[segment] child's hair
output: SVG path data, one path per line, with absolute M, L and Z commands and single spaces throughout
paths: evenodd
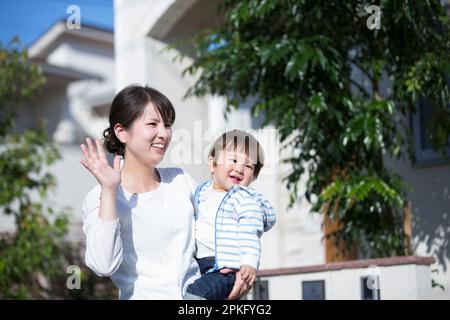
M 213 157 L 216 162 L 218 156 L 222 151 L 227 150 L 231 150 L 240 152 L 244 152 L 249 158 L 256 162 L 255 165 L 253 175 L 255 181 L 258 176 L 260 171 L 264 164 L 264 153 L 262 148 L 259 142 L 250 134 L 242 130 L 234 129 L 226 132 L 218 138 L 216 140 L 213 144 L 209 152 L 209 157 Z
M 125 145 L 116 137 L 114 130 L 114 126 L 119 123 L 126 129 L 130 128 L 134 120 L 139 119 L 143 114 L 146 106 L 150 103 L 155 107 L 165 123 L 173 125 L 175 118 L 175 111 L 169 99 L 163 94 L 157 90 L 148 86 L 134 85 L 129 85 L 120 91 L 115 97 L 111 105 L 109 116 L 109 126 L 103 133 L 105 148 L 111 153 L 125 157 Z

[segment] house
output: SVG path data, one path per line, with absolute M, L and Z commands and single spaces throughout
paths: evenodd
M 259 122 L 250 116 L 250 111 L 245 103 L 225 121 L 222 116 L 224 104 L 220 97 L 212 97 L 183 99 L 184 95 L 196 78 L 180 76 L 185 67 L 189 65 L 189 57 L 180 62 L 173 62 L 176 52 L 163 50 L 166 46 L 189 38 L 202 28 L 213 27 L 221 23 L 221 17 L 214 11 L 217 1 L 203 0 L 156 0 L 152 1 L 136 0 L 131 3 L 125 0 L 114 0 L 115 26 L 116 88 L 119 89 L 133 82 L 153 85 L 166 94 L 174 104 L 177 112 L 175 128 L 184 129 L 192 135 L 201 129 L 219 132 L 226 128 L 260 129 Z M 407 160 L 389 163 L 416 189 L 408 194 L 412 204 L 413 225 L 413 243 L 416 256 L 433 256 L 438 262 L 431 267 L 439 271 L 432 274 L 432 279 L 450 289 L 449 264 L 450 250 L 448 242 L 450 230 L 450 196 L 449 192 L 450 166 L 447 160 L 435 162 L 436 155 L 430 149 L 429 144 L 423 143 L 423 123 L 418 120 L 426 116 L 426 111 L 412 117 L 412 123 L 419 161 L 413 165 Z M 262 237 L 262 254 L 261 269 L 271 269 L 324 264 L 324 246 L 321 241 L 322 235 L 320 215 L 309 214 L 309 204 L 301 200 L 294 208 L 288 210 L 287 206 L 289 198 L 281 178 L 290 170 L 279 164 L 278 169 L 263 173 L 254 186 L 269 197 L 277 212 L 277 226 Z M 207 178 L 206 165 L 191 161 L 187 163 L 174 163 L 188 170 L 198 181 Z M 445 292 L 438 288 L 433 288 L 433 298 L 450 298 L 449 289 Z M 201 144 L 193 145 L 192 154 L 203 154 L 203 144 L 209 144 L 204 138 Z M 165 159 L 166 163 L 173 163 L 170 156 Z M 174 145 L 180 141 L 175 135 Z M 263 144 L 263 148 L 271 147 Z
M 109 106 L 115 93 L 114 38 L 112 30 L 107 30 L 92 26 L 83 24 L 81 29 L 68 30 L 65 21 L 58 21 L 42 34 L 28 49 L 29 58 L 40 66 L 47 81 L 45 85 L 32 100 L 22 105 L 18 111 L 18 118 L 16 122 L 19 129 L 29 128 L 36 125 L 36 120 L 40 118 L 46 118 L 49 133 L 57 144 L 62 158 L 50 169 L 57 179 L 57 187 L 54 193 L 50 193 L 48 197 L 49 203 L 53 208 L 61 209 L 66 207 L 71 209 L 71 217 L 70 238 L 75 241 L 81 241 L 80 211 L 81 203 L 85 195 L 96 183 L 95 178 L 77 161 L 83 158 L 80 149 L 80 144 L 86 136 L 100 137 L 102 131 L 106 126 Z M 12 217 L 0 215 L 0 231 L 10 231 L 14 229 Z

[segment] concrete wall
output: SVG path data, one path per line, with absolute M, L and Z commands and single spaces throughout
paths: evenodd
M 268 280 L 268 286 L 269 300 L 303 300 L 302 285 L 302 281 L 310 281 L 325 280 L 325 300 L 362 300 L 361 278 L 364 277 L 378 275 L 379 282 L 373 286 L 379 288 L 380 300 L 426 300 L 434 298 L 431 286 L 430 271 L 430 266 L 426 265 L 407 264 L 403 265 L 383 266 L 377 267 L 376 272 L 372 269 L 362 268 L 335 270 L 275 276 L 262 276 L 260 280 Z M 249 300 L 253 296 L 249 293 Z

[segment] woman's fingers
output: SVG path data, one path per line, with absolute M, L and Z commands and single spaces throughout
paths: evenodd
M 98 155 L 92 142 L 90 138 L 88 137 L 87 136 L 86 141 L 88 146 L 88 150 L 91 158 L 96 159 L 98 159 Z
M 85 159 L 85 162 L 88 163 L 91 161 L 91 158 L 88 151 L 86 146 L 83 144 L 80 145 L 80 146 Z
M 87 169 L 89 170 L 88 165 L 88 163 L 84 160 L 79 160 L 82 165 Z
M 251 287 L 245 282 L 242 279 L 241 273 L 240 271 L 236 273 L 236 275 L 235 282 L 232 290 L 227 298 L 227 300 L 233 300 L 238 298 L 241 297 L 249 292 Z
M 79 160 L 82 165 L 90 172 L 93 174 L 95 173 L 93 172 L 91 167 L 90 167 L 88 162 L 85 160 Z
M 251 287 L 246 283 L 244 282 L 240 289 L 241 289 L 239 293 L 239 297 L 241 297 L 248 293 Z
M 254 275 L 252 275 L 252 276 L 249 283 L 250 286 L 254 286 L 253 285 L 256 280 L 256 276 Z
M 232 290 L 227 298 L 229 300 L 234 300 L 240 297 L 241 296 L 242 286 L 246 285 L 245 284 L 241 278 L 240 272 L 237 272 L 236 275 L 235 282 Z
M 96 145 L 95 147 L 92 141 L 88 136 L 86 139 L 86 146 L 85 144 L 81 144 L 81 148 L 84 156 L 87 162 L 88 163 L 92 163 L 96 160 L 99 160 L 107 162 L 106 156 L 103 145 L 99 139 L 95 139 L 95 143 Z
M 107 161 L 103 145 L 102 144 L 99 139 L 95 139 L 96 144 L 98 153 L 99 159 L 103 161 Z

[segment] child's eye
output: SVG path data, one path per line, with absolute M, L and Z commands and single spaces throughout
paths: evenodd
M 236 163 L 237 163 L 237 160 L 235 159 L 229 159 L 231 162 Z
M 252 169 L 253 171 L 253 166 L 249 165 L 248 165 L 245 167 Z
M 157 126 L 155 125 L 157 124 L 153 122 L 151 123 L 146 124 L 149 125 L 153 127 Z
M 166 128 L 170 129 L 171 127 L 172 126 L 168 123 L 166 123 L 165 125 L 165 129 Z

